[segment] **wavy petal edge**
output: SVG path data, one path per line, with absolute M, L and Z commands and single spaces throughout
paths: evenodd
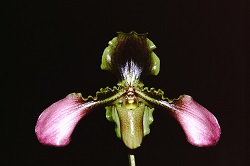
M 194 101 L 192 97 L 188 95 L 182 95 L 175 99 L 169 99 L 164 97 L 164 93 L 161 89 L 156 90 L 155 88 L 150 88 L 146 87 L 141 91 L 136 90 L 136 93 L 142 98 L 154 105 L 162 108 L 169 111 L 172 116 L 179 122 L 184 131 L 186 135 L 187 141 L 191 144 L 195 146 L 201 147 L 212 146 L 216 145 L 220 138 L 221 131 L 220 126 L 215 116 L 205 108 L 195 101 Z

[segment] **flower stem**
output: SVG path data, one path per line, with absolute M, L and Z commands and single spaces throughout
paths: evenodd
M 128 156 L 129 160 L 129 166 L 136 166 L 135 160 L 135 156 L 133 154 L 129 154 Z

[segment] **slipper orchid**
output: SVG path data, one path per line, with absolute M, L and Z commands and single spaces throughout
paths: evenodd
M 169 99 L 165 97 L 163 91 L 152 88 L 144 87 L 141 79 L 148 75 L 157 75 L 160 70 L 160 60 L 153 51 L 157 47 L 147 38 L 146 34 L 138 34 L 133 31 L 129 33 L 118 32 L 118 36 L 109 41 L 108 46 L 104 51 L 102 58 L 101 69 L 111 71 L 118 79 L 117 85 L 112 88 L 107 87 L 99 90 L 94 97 L 92 95 L 84 99 L 80 93 L 71 93 L 63 99 L 56 102 L 43 111 L 39 117 L 35 129 L 38 140 L 43 144 L 54 146 L 66 146 L 70 141 L 70 137 L 79 120 L 92 110 L 100 106 L 105 106 L 106 110 L 106 116 L 108 120 L 116 123 L 115 131 L 117 136 L 122 139 L 126 146 L 131 149 L 138 148 L 141 144 L 144 136 L 150 133 L 150 125 L 153 121 L 153 112 L 155 107 L 161 108 L 168 111 L 181 125 L 186 135 L 187 141 L 193 145 L 200 147 L 216 145 L 220 137 L 220 127 L 215 116 L 202 106 L 193 100 L 191 96 L 183 95 L 176 99 Z

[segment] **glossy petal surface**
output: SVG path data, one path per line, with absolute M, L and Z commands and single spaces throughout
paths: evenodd
M 174 100 L 172 103 L 162 102 L 165 104 L 169 105 L 173 115 L 181 125 L 186 135 L 188 142 L 192 144 L 193 145 L 201 147 L 206 146 L 210 146 L 215 145 L 218 141 L 220 137 L 220 133 L 221 133 L 220 127 L 214 115 L 205 108 L 193 100 L 191 96 L 186 95 L 182 95 L 178 100 Z
M 110 71 L 117 76 L 118 80 L 117 87 L 109 88 L 110 87 L 102 88 L 96 92 L 96 96 L 89 96 L 84 100 L 80 94 L 72 93 L 63 99 L 53 104 L 45 110 L 38 119 L 35 131 L 38 138 L 41 143 L 54 146 L 66 146 L 70 141 L 70 137 L 75 127 L 81 118 L 87 114 L 92 108 L 98 105 L 102 105 L 106 107 L 106 113 L 107 119 L 116 123 L 116 132 L 118 137 L 122 139 L 128 148 L 133 149 L 139 147 L 144 136 L 150 133 L 149 125 L 153 122 L 152 112 L 155 106 L 159 106 L 170 112 L 181 125 L 186 135 L 188 141 L 193 145 L 201 147 L 215 145 L 219 140 L 221 132 L 220 127 L 215 116 L 202 106 L 196 102 L 189 95 L 183 95 L 176 99 L 172 100 L 165 97 L 163 91 L 159 89 L 144 87 L 141 79 L 149 75 L 157 75 L 160 70 L 160 60 L 153 51 L 156 47 L 151 40 L 147 39 L 147 34 L 139 34 L 133 31 L 129 33 L 118 32 L 118 36 L 112 39 L 109 43 L 108 47 L 104 50 L 102 58 L 101 69 Z
M 58 101 L 50 106 L 42 112 L 42 113 L 39 117 L 36 125 L 35 130 L 38 140 L 43 144 L 54 146 L 66 146 L 70 141 L 70 137 L 76 125 L 81 118 L 87 114 L 90 110 L 97 102 L 90 102 L 84 103 L 81 94 L 72 93 L 67 96 L 63 99 Z

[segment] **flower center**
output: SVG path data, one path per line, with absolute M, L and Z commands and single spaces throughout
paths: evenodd
M 136 109 L 134 108 L 138 107 L 138 101 L 136 95 L 135 97 L 134 88 L 131 86 L 130 86 L 127 91 L 126 94 L 125 98 L 125 102 L 124 105 L 125 103 L 125 108 L 128 109 Z

